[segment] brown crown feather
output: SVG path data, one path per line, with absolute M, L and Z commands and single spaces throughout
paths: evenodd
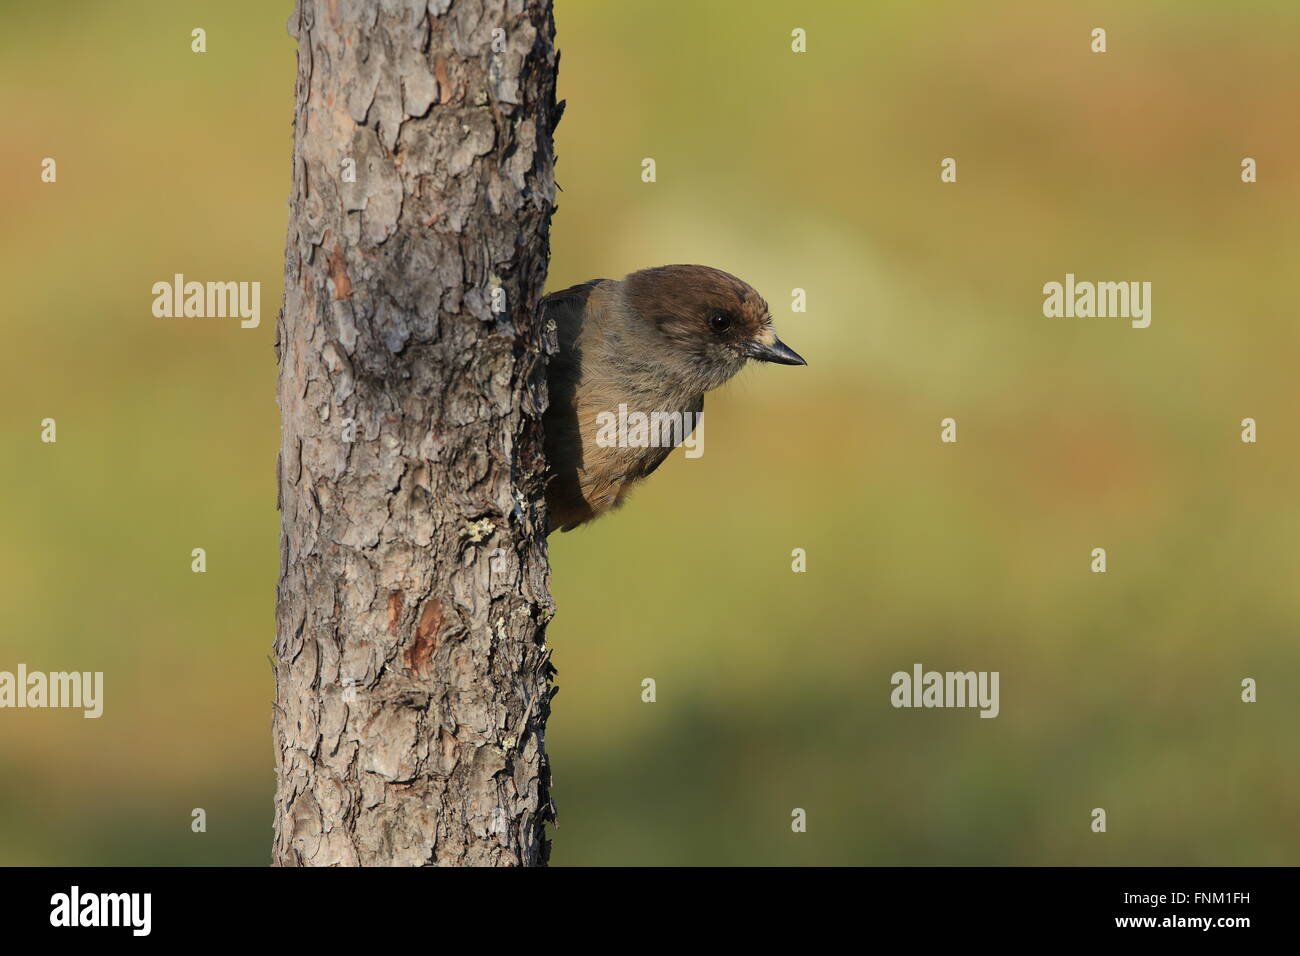
M 718 338 L 733 341 L 752 339 L 770 320 L 768 305 L 754 288 L 735 276 L 715 268 L 699 265 L 668 265 L 643 270 L 630 274 L 624 281 L 625 298 L 633 309 L 652 323 L 668 338 L 683 342 L 708 338 L 711 334 L 708 322 L 712 314 L 723 314 L 731 319 L 731 328 Z

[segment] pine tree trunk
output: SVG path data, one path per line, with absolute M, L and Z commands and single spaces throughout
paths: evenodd
M 288 26 L 300 45 L 283 313 L 276 327 L 282 438 L 277 472 L 282 528 L 275 650 L 277 780 L 273 860 L 276 865 L 541 865 L 549 853 L 543 825 L 552 817 L 543 735 L 552 689 L 544 626 L 552 615 L 542 487 L 541 413 L 545 404 L 544 340 L 535 311 L 544 285 L 554 192 L 552 132 L 560 114 L 554 99 L 557 62 L 550 0 L 300 0 Z

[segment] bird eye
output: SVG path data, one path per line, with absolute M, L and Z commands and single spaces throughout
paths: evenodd
M 727 315 L 719 313 L 714 313 L 709 320 L 709 324 L 712 331 L 716 333 L 724 333 L 732 326 L 732 319 Z

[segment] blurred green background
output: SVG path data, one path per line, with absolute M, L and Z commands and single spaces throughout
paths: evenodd
M 556 0 L 563 97 L 550 288 L 670 262 L 703 262 L 740 274 L 767 295 L 783 338 L 810 360 L 808 369 L 754 368 L 710 398 L 704 457 L 673 456 L 620 514 L 551 543 L 558 616 L 549 631 L 561 688 L 547 735 L 560 814 L 554 864 L 1284 864 L 1300 859 L 1297 667 L 1300 393 L 1295 293 L 1300 187 L 1300 7 L 1290 0 L 1251 3 L 591 2 Z M 266 864 L 272 835 L 271 652 L 277 552 L 274 318 L 280 299 L 295 74 L 288 1 L 6 4 L 0 19 L 3 332 L 0 360 L 0 669 L 106 671 L 105 716 L 91 721 L 72 711 L 0 711 L 0 864 Z M 262 325 L 153 319 L 150 286 L 173 275 L 262 282 Z M 913 665 L 1001 672 L 1001 715 L 891 708 L 889 676 Z M 1064 277 L 1153 282 L 1153 324 L 1042 317 L 1042 285 Z M 1109 573 L 1089 573 L 1091 548 L 1108 548 Z M 956 417 L 960 442 L 940 444 L 939 420 Z M 1243 156 L 1259 160 L 1259 183 L 1239 182 Z M 1107 808 L 1109 833 L 1089 832 L 1091 808 Z M 42 418 L 58 419 L 58 444 L 39 443 Z M 1259 680 L 1259 703 L 1238 701 L 1245 676 Z M 1238 440 L 1245 416 L 1259 421 L 1259 444 Z M 939 183 L 944 156 L 958 159 L 958 183 Z M 189 52 L 192 27 L 207 29 L 208 53 Z M 208 833 L 190 833 L 192 807 L 207 809 Z M 44 156 L 58 160 L 57 184 L 39 182 Z M 193 547 L 207 548 L 208 573 L 190 573 Z M 1096 26 L 1107 28 L 1109 53 L 1088 51 Z M 790 52 L 792 28 L 807 30 L 808 53 Z M 793 288 L 807 289 L 808 312 L 791 313 Z M 790 832 L 794 807 L 808 811 L 807 833 Z M 657 680 L 658 702 L 640 702 L 644 677 Z M 645 156 L 656 158 L 658 182 L 640 182 Z M 791 573 L 794 547 L 807 549 L 807 573 Z

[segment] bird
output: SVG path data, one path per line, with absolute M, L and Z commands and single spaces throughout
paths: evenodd
M 548 535 L 557 529 L 568 532 L 621 506 L 632 487 L 655 471 L 685 434 L 675 433 L 671 444 L 638 444 L 601 440 L 602 425 L 621 412 L 661 413 L 664 423 L 680 413 L 686 435 L 702 413 L 705 393 L 725 384 L 750 361 L 796 366 L 808 363 L 777 337 L 767 303 L 753 287 L 730 273 L 703 265 L 676 264 L 643 269 L 618 280 L 594 279 L 547 295 L 540 301 L 543 328 L 554 333 L 555 350 L 547 363 L 549 403 L 543 415 Z

